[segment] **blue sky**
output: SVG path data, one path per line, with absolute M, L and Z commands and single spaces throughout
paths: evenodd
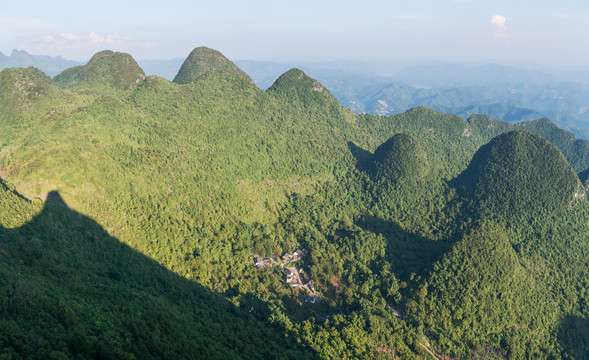
M 138 59 L 166 59 L 186 56 L 195 46 L 208 46 L 219 50 L 231 59 L 250 59 L 284 61 L 326 61 L 338 59 L 359 60 L 482 62 L 496 62 L 506 64 L 564 64 L 589 65 L 589 2 L 585 0 L 536 1 L 520 0 L 435 0 L 347 1 L 307 0 L 287 2 L 278 0 L 249 2 L 228 0 L 188 1 L 169 0 L 165 1 L 18 1 L 0 0 L 0 51 L 8 56 L 14 47 L 35 54 L 58 55 L 77 60 L 88 59 L 93 53 L 105 49 L 128 52 Z

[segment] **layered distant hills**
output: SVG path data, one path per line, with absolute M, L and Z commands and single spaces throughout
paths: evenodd
M 13 50 L 9 56 L 0 53 L 0 69 L 12 67 L 24 67 L 33 66 L 43 71 L 50 76 L 54 76 L 66 69 L 73 66 L 81 65 L 82 63 L 65 59 L 61 57 L 53 57 L 38 55 L 31 55 L 23 50 Z
M 52 77 L 34 67 L 7 68 L 0 72 L 0 315 L 0 352 L 8 358 L 149 358 L 420 359 L 430 357 L 484 359 L 583 359 L 589 357 L 589 187 L 589 141 L 581 140 L 546 119 L 509 123 L 481 114 L 465 118 L 419 106 L 392 116 L 358 115 L 342 105 L 332 88 L 299 69 L 286 69 L 265 91 L 255 84 L 256 79 L 217 51 L 202 46 L 189 53 L 172 81 L 147 73 L 129 54 L 105 51 Z M 291 256 L 297 249 L 305 249 L 301 258 Z
M 384 71 L 377 66 L 359 65 L 351 62 L 348 67 L 340 65 L 335 69 L 327 64 L 299 64 L 303 68 L 329 88 L 341 103 L 355 112 L 382 115 L 395 115 L 417 106 L 425 106 L 441 111 L 467 117 L 473 114 L 483 114 L 505 121 L 514 122 L 532 120 L 547 117 L 580 136 L 588 137 L 589 117 L 587 99 L 589 95 L 589 71 L 547 71 L 527 70 L 491 64 L 478 66 L 469 66 L 458 64 L 423 65 L 400 69 L 381 76 Z M 267 62 L 243 61 L 239 63 L 261 88 L 266 88 L 289 65 Z
M 588 69 L 528 70 L 494 64 L 471 66 L 460 64 L 436 64 L 405 67 L 395 64 L 383 62 L 366 63 L 351 61 L 337 61 L 326 63 L 294 63 L 290 64 L 265 61 L 244 60 L 236 62 L 253 80 L 261 89 L 266 89 L 283 73 L 293 67 L 301 68 L 330 89 L 338 101 L 356 113 L 368 113 L 378 115 L 395 115 L 417 106 L 426 106 L 442 112 L 456 114 L 466 118 L 473 114 L 484 114 L 503 121 L 515 122 L 549 118 L 560 126 L 583 138 L 589 137 L 589 104 L 586 100 L 589 96 L 589 73 Z M 69 67 L 83 64 L 58 57 L 54 58 L 44 56 L 30 55 L 22 50 L 14 50 L 10 57 L 0 54 L 0 68 L 36 66 L 52 77 Z M 166 60 L 138 60 L 147 75 L 158 75 L 170 80 L 174 79 L 183 63 L 184 59 Z

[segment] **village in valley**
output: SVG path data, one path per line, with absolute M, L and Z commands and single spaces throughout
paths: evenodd
M 253 264 L 258 268 L 262 268 L 272 266 L 278 266 L 283 269 L 284 277 L 287 284 L 305 291 L 307 295 L 305 302 L 313 304 L 319 303 L 322 299 L 316 292 L 313 280 L 311 280 L 306 277 L 302 268 L 292 267 L 288 267 L 288 265 L 301 260 L 303 256 L 308 255 L 308 250 L 304 249 L 298 249 L 291 254 L 286 252 L 282 257 L 282 260 L 278 262 L 277 257 L 269 257 L 263 258 L 255 253 L 252 257 Z M 402 311 L 393 307 L 392 305 L 386 304 L 385 310 L 392 313 L 396 317 L 401 320 L 404 318 Z
M 307 279 L 302 268 L 290 267 L 288 265 L 294 262 L 300 261 L 302 257 L 309 253 L 307 249 L 300 249 L 290 253 L 285 253 L 282 257 L 282 261 L 277 261 L 275 257 L 271 257 L 263 258 L 256 254 L 253 255 L 253 262 L 256 267 L 261 268 L 274 265 L 282 267 L 286 283 L 294 287 L 304 290 L 308 295 L 305 300 L 306 302 L 314 304 L 320 302 L 321 298 L 316 291 L 312 280 Z

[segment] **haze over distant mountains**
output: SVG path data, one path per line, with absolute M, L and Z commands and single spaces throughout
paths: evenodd
M 239 68 L 243 69 L 260 88 L 266 89 L 282 74 L 292 67 L 300 68 L 329 88 L 338 101 L 356 113 L 368 113 L 378 115 L 395 115 L 417 106 L 426 106 L 442 112 L 455 114 L 466 118 L 473 114 L 484 114 L 503 121 L 514 122 L 533 120 L 546 117 L 582 138 L 589 138 L 589 69 L 529 70 L 493 64 L 474 66 L 459 64 L 433 64 L 402 67 L 398 64 L 382 62 L 336 61 L 320 63 L 280 63 L 269 61 L 244 60 L 234 62 Z M 83 64 L 58 57 L 31 55 L 24 51 L 14 50 L 10 56 L 0 55 L 0 68 L 34 66 L 53 76 L 70 67 Z M 158 75 L 173 81 L 183 62 L 182 58 L 167 60 L 137 60 L 147 75 Z
M 23 50 L 16 50 L 15 48 L 9 56 L 7 56 L 0 52 L 0 70 L 5 68 L 16 67 L 24 67 L 33 66 L 38 68 L 50 76 L 55 76 L 67 68 L 83 64 L 84 63 L 71 60 L 67 60 L 60 56 L 54 57 L 39 55 L 31 55 Z
M 513 124 L 478 114 L 465 118 L 420 106 L 394 116 L 358 115 L 341 105 L 326 86 L 299 69 L 288 69 L 266 90 L 260 89 L 244 71 L 216 50 L 198 46 L 188 56 L 172 81 L 148 73 L 128 54 L 106 50 L 95 54 L 85 65 L 71 67 L 52 78 L 34 67 L 0 70 L 0 357 L 16 359 L 382 359 L 497 359 L 589 359 L 589 179 L 589 143 L 543 119 Z

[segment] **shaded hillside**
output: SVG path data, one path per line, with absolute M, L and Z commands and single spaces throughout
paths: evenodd
M 571 203 L 579 186 L 579 179 L 563 155 L 556 147 L 540 136 L 520 131 L 513 131 L 498 136 L 478 150 L 467 169 L 457 178 L 456 182 L 464 198 L 474 201 L 473 208 L 477 212 L 494 214 L 508 221 L 525 221 L 529 218 L 565 209 Z
M 420 107 L 393 117 L 358 116 L 342 106 L 323 85 L 296 68 L 285 73 L 266 91 L 261 90 L 216 50 L 197 48 L 182 72 L 187 82 L 180 84 L 153 75 L 136 82 L 142 76 L 129 55 L 102 53 L 88 67 L 71 69 L 53 83 L 31 69 L 3 70 L 2 108 L 0 130 L 0 175 L 28 198 L 46 200 L 43 204 L 13 197 L 2 203 L 2 212 L 24 214 L 1 223 L 7 238 L 33 239 L 31 252 L 14 250 L 7 252 L 18 267 L 20 254 L 34 254 L 22 272 L 31 271 L 31 280 L 50 271 L 52 288 L 76 314 L 109 314 L 105 321 L 88 315 L 74 323 L 91 342 L 130 353 L 182 358 L 177 352 L 210 345 L 212 357 L 251 356 L 253 347 L 260 347 L 263 357 L 296 357 L 306 347 L 323 358 L 422 358 L 427 355 L 421 335 L 428 334 L 419 308 L 433 265 L 487 217 L 501 219 L 512 247 L 500 246 L 494 264 L 507 260 L 519 274 L 538 274 L 538 289 L 549 289 L 558 301 L 558 317 L 585 317 L 586 285 L 587 200 L 581 196 L 572 202 L 579 180 L 559 151 L 539 136 L 518 132 L 501 135 L 514 126 L 478 115 L 465 119 Z M 550 339 L 526 337 L 522 351 L 535 354 L 557 338 L 552 301 L 537 316 L 537 326 Z M 291 286 L 282 266 L 255 266 L 254 258 L 271 258 L 280 264 L 299 248 L 309 252 L 291 265 L 304 277 L 305 288 Z M 458 354 L 469 354 L 476 344 L 468 338 L 453 340 L 454 349 L 441 338 L 432 339 L 432 349 L 452 349 Z M 14 75 L 22 73 L 30 83 L 43 85 L 40 92 L 18 91 Z M 479 341 L 494 344 L 494 321 L 481 321 Z M 62 325 L 63 343 L 50 351 L 71 352 L 69 329 Z M 136 336 L 131 317 L 143 320 L 146 337 Z M 134 285 L 139 298 L 152 291 L 143 303 L 130 295 L 115 296 Z M 52 238 L 58 248 L 46 247 L 52 256 L 42 257 L 44 249 L 37 242 Z M 485 277 L 483 283 L 521 284 L 503 278 Z M 449 312 L 446 294 L 431 304 Z M 85 357 L 96 356 L 97 346 L 83 346 Z M 15 349 L 30 343 L 19 337 L 9 341 Z M 224 326 L 203 326 L 199 315 Z M 196 286 L 195 296 L 184 295 L 182 287 Z M 79 281 L 69 274 L 77 266 L 82 269 Z M 79 296 L 83 304 L 75 308 L 69 296 Z M 477 273 L 476 262 L 467 261 L 469 273 Z M 79 289 L 88 289 L 93 299 L 84 299 Z M 479 316 L 474 305 L 464 317 Z M 173 338 L 181 327 L 187 329 L 176 342 Z M 209 308 L 210 315 L 196 313 L 193 309 Z M 36 312 L 51 319 L 54 310 Z M 482 232 L 481 238 L 495 239 L 493 233 Z M 59 241 L 71 238 L 71 250 Z M 19 95 L 31 97 L 21 106 Z M 311 293 L 321 298 L 306 302 Z M 275 341 L 276 330 L 285 339 Z M 217 301 L 209 306 L 207 295 Z M 37 324 L 33 318 L 20 323 Z M 210 327 L 209 335 L 199 332 Z
M 560 128 L 546 118 L 533 121 L 521 123 L 516 125 L 516 129 L 520 129 L 537 134 L 543 137 L 560 149 L 574 169 L 578 172 L 589 168 L 589 140 L 578 139 L 571 133 Z
M 174 274 L 113 238 L 94 221 L 68 208 L 57 192 L 51 192 L 43 205 L 29 203 L 10 191 L 2 184 L 0 190 L 0 219 L 12 218 L 12 224 L 3 223 L 0 229 L 0 250 L 3 260 L 0 270 L 0 314 L 0 345 L 4 354 L 16 358 L 113 358 L 210 359 L 274 357 L 277 353 L 286 358 L 316 358 L 313 354 L 288 339 L 284 340 L 282 331 L 265 325 L 264 306 L 251 303 L 244 307 L 255 306 L 257 311 L 243 311 L 200 286 Z M 12 228 L 4 227 L 14 225 L 17 216 L 28 216 L 27 222 Z
M 586 188 L 589 186 L 589 167 L 588 169 L 584 171 L 579 174 L 579 177 L 581 181 Z

